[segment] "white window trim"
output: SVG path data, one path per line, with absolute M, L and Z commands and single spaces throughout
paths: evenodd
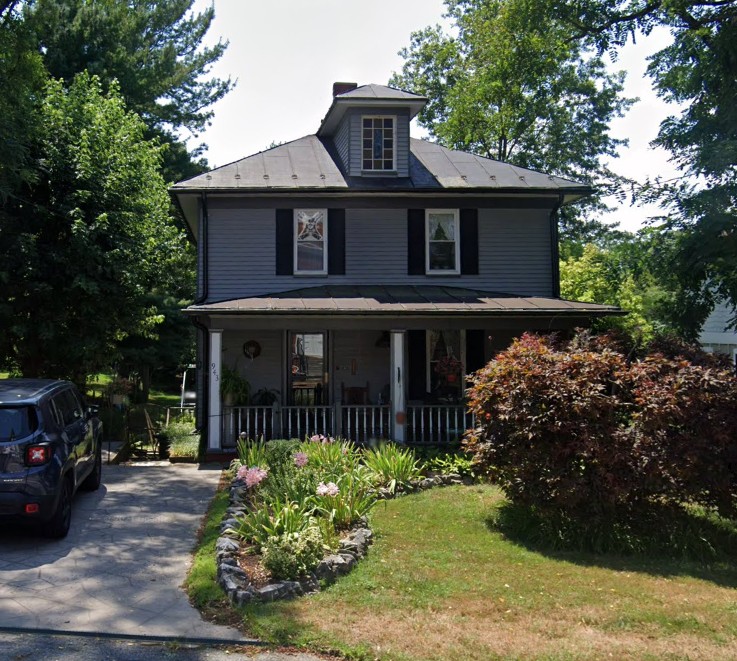
M 461 271 L 460 256 L 460 228 L 459 209 L 426 209 L 425 216 L 425 271 L 426 275 L 460 275 Z M 430 269 L 430 252 L 429 248 L 430 240 L 430 216 L 437 213 L 445 214 L 452 213 L 454 218 L 455 248 L 455 269 Z
M 300 209 L 294 209 L 293 218 L 293 236 L 293 275 L 300 275 L 313 276 L 320 275 L 328 275 L 328 214 L 327 209 L 312 209 L 302 208 Z M 323 252 L 323 266 L 321 270 L 298 270 L 298 213 L 315 213 L 320 211 L 323 215 L 323 220 L 324 234 L 322 243 L 324 247 Z
M 361 171 L 365 173 L 392 173 L 397 171 L 397 124 L 398 126 L 397 116 L 393 115 L 362 115 L 360 124 L 361 146 L 360 154 L 361 158 Z M 392 169 L 367 169 L 363 167 L 363 124 L 365 119 L 392 119 L 393 143 L 393 148 Z

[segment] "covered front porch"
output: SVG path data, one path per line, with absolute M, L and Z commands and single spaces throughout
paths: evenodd
M 200 370 L 201 426 L 206 433 L 211 454 L 235 448 L 238 438 L 305 438 L 316 434 L 346 438 L 360 445 L 386 439 L 408 444 L 441 445 L 456 443 L 475 422 L 463 403 L 468 374 L 476 371 L 525 330 L 564 331 L 589 323 L 590 317 L 614 311 L 611 307 L 540 298 L 496 297 L 466 289 L 419 287 L 373 287 L 369 293 L 354 287 L 321 287 L 262 297 L 190 307 L 186 312 L 197 315 L 204 369 Z

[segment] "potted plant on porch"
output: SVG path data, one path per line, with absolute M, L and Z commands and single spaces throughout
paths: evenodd
M 220 384 L 220 390 L 224 405 L 229 407 L 236 406 L 243 406 L 248 404 L 250 395 L 250 385 L 247 379 L 239 374 L 237 370 L 237 366 L 232 368 L 227 366 L 223 366 Z

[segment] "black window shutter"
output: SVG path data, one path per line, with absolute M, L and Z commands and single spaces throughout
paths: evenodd
M 425 213 L 424 209 L 408 209 L 408 275 L 425 275 Z
M 292 209 L 276 209 L 276 275 L 293 275 L 294 265 L 294 213 Z
M 408 399 L 423 400 L 426 396 L 426 330 L 408 330 L 407 335 L 408 357 Z
M 346 271 L 345 256 L 345 209 L 328 209 L 328 273 L 331 275 L 345 275 Z
M 485 355 L 485 343 L 486 331 L 482 330 L 466 330 L 466 373 L 472 373 L 485 366 L 486 362 Z
M 479 275 L 478 237 L 478 209 L 460 209 L 460 234 L 461 274 L 466 275 Z

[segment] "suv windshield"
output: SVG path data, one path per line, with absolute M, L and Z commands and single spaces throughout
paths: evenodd
M 0 442 L 6 442 L 25 437 L 38 429 L 38 420 L 35 408 L 31 406 L 19 406 L 17 407 L 0 407 Z

